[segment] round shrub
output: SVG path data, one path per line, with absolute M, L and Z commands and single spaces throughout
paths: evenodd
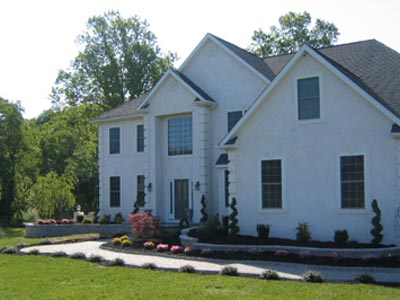
M 88 261 L 95 263 L 100 263 L 104 261 L 103 257 L 99 255 L 90 255 L 88 259 Z
M 179 272 L 190 273 L 195 273 L 196 271 L 196 270 L 193 266 L 189 265 L 183 265 L 185 266 L 181 266 L 179 269 Z
M 237 276 L 239 275 L 238 270 L 236 267 L 230 266 L 227 266 L 223 267 L 219 273 L 220 275 L 233 276 Z
M 3 254 L 16 254 L 18 252 L 16 248 L 12 247 L 6 247 L 2 248 L 0 253 Z
M 52 253 L 51 256 L 56 258 L 61 257 L 65 257 L 68 255 L 63 251 L 59 251 Z
M 123 248 L 124 247 L 128 247 L 132 246 L 132 242 L 129 240 L 123 240 L 122 243 Z
M 70 257 L 70 258 L 75 259 L 86 259 L 86 255 L 84 253 L 80 252 L 75 252 L 77 253 L 73 253 Z
M 348 240 L 349 238 L 348 231 L 345 229 L 341 230 L 336 230 L 334 236 L 334 241 L 338 244 L 345 244 Z
M 122 243 L 121 238 L 115 238 L 112 240 L 112 244 L 115 245 L 120 245 Z
M 375 284 L 376 282 L 376 280 L 371 276 L 366 274 L 362 274 L 358 276 L 353 280 L 358 283 L 369 284 Z
M 266 270 L 260 274 L 260 278 L 262 279 L 271 280 L 279 280 L 280 278 L 277 271 L 276 270 L 272 270 L 268 269 Z
M 129 240 L 129 239 L 128 235 L 122 235 L 120 238 L 121 241 L 125 240 Z
M 89 218 L 85 217 L 83 220 L 83 224 L 94 224 L 94 222 L 93 218 Z
M 324 278 L 321 272 L 313 270 L 312 270 L 305 272 L 302 276 L 303 280 L 307 282 L 316 283 L 320 283 L 324 282 Z
M 153 270 L 157 269 L 157 268 L 156 264 L 152 263 L 143 263 L 141 267 L 145 269 L 149 269 Z
M 110 261 L 108 264 L 110 266 L 123 266 L 125 265 L 125 261 L 123 259 L 119 258 L 115 258 L 115 259 Z

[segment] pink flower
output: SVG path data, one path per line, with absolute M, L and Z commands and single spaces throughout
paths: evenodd
M 337 261 L 341 259 L 342 257 L 339 253 L 335 252 L 332 252 L 327 255 L 332 259 L 332 260 Z
M 184 253 L 189 254 L 193 252 L 193 248 L 189 247 L 185 247 L 184 249 Z
M 362 256 L 362 260 L 366 262 L 370 262 L 375 260 L 377 259 L 375 255 L 370 253 Z
M 147 243 L 146 241 L 143 245 L 145 249 L 152 249 L 156 246 L 155 245 L 153 242 L 149 241 Z
M 203 255 L 206 255 L 211 254 L 215 251 L 213 249 L 209 248 L 205 248 L 203 249 L 202 249 L 200 253 Z
M 175 245 L 171 247 L 170 250 L 172 253 L 182 253 L 184 249 L 184 247 L 177 245 Z
M 167 244 L 158 244 L 156 248 L 156 250 L 161 252 L 162 251 L 168 251 L 169 245 Z
M 300 258 L 305 259 L 309 257 L 310 257 L 310 252 L 306 250 L 304 251 L 300 251 L 298 254 Z
M 275 256 L 284 257 L 288 255 L 288 251 L 284 250 L 279 249 L 281 250 L 276 250 L 274 254 Z

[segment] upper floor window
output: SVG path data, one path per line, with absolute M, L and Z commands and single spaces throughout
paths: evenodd
M 262 209 L 278 208 L 282 208 L 282 165 L 281 160 L 277 159 L 275 160 L 263 160 L 261 163 L 261 170 L 262 192 Z
M 232 112 L 228 112 L 227 117 L 227 126 L 228 132 L 230 131 L 241 118 L 243 116 L 243 112 L 241 111 L 236 111 Z
M 118 127 L 114 128 L 110 128 L 109 131 L 109 153 L 112 154 L 116 154 L 120 153 L 120 128 Z
M 299 120 L 305 120 L 320 119 L 320 98 L 319 77 L 311 77 L 313 78 L 299 79 L 297 82 L 298 111 L 298 116 Z
M 110 177 L 110 207 L 120 207 L 120 177 L 118 176 L 112 176 L 114 177 Z
M 192 154 L 192 116 L 188 117 L 181 117 L 168 120 L 168 156 L 185 155 Z
M 136 129 L 137 137 L 137 152 L 143 152 L 144 150 L 144 125 L 137 125 L 137 131 Z
M 345 209 L 358 208 L 365 208 L 365 193 L 364 170 L 364 155 L 358 155 L 356 156 L 344 156 L 340 157 L 341 186 L 341 207 Z

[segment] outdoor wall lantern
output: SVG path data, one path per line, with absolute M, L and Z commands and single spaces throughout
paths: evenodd
M 147 186 L 148 193 L 149 192 L 153 191 L 152 190 L 152 184 L 150 181 Z
M 200 183 L 198 180 L 195 184 L 195 190 L 198 191 L 200 190 Z

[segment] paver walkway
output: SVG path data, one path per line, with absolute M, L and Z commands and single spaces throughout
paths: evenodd
M 257 276 L 267 269 L 272 269 L 277 270 L 279 275 L 283 278 L 295 280 L 301 279 L 301 275 L 308 270 L 319 270 L 327 281 L 353 281 L 355 277 L 361 274 L 367 274 L 372 276 L 379 282 L 395 282 L 400 283 L 400 269 L 351 267 L 340 267 L 309 265 L 286 263 L 255 261 L 242 261 L 211 259 L 203 260 L 188 259 L 180 257 L 178 258 L 153 255 L 129 254 L 100 249 L 104 241 L 87 241 L 75 243 L 51 245 L 33 246 L 21 249 L 22 252 L 28 253 L 33 249 L 37 249 L 41 253 L 52 253 L 62 251 L 69 255 L 79 252 L 84 253 L 87 257 L 91 255 L 99 255 L 108 260 L 119 258 L 123 259 L 127 265 L 137 266 L 141 266 L 145 263 L 153 263 L 159 268 L 176 270 L 185 265 L 192 265 L 197 271 L 206 272 L 219 272 L 224 266 L 229 265 L 236 267 L 241 274 L 253 275 Z

